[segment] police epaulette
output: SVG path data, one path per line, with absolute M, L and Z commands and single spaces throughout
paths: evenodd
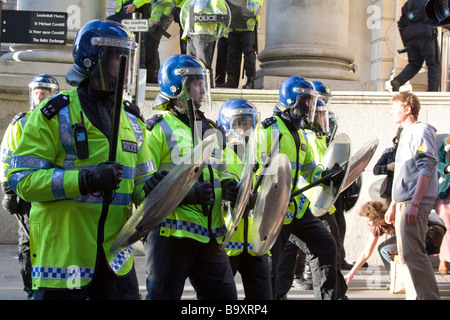
M 50 120 L 66 106 L 70 103 L 70 97 L 62 94 L 58 94 L 53 98 L 48 101 L 45 105 L 45 106 L 40 109 L 47 119 Z
M 271 117 L 266 119 L 261 123 L 264 129 L 274 124 L 275 122 L 276 124 L 276 119 L 275 117 Z
M 146 129 L 149 131 L 151 131 L 156 124 L 161 120 L 163 119 L 163 116 L 161 114 L 157 114 L 145 121 Z
M 138 118 L 143 122 L 145 122 L 145 118 L 143 116 L 140 111 L 140 108 L 136 105 L 126 100 L 124 102 L 124 106 L 125 110 L 129 112 Z
M 13 125 L 21 118 L 26 115 L 26 112 L 22 112 L 13 117 L 12 122 L 11 120 L 11 125 Z

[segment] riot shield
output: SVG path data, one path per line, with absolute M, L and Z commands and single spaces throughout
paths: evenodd
M 222 243 L 222 247 L 225 248 L 239 224 L 239 223 L 245 212 L 252 188 L 254 173 L 253 169 L 256 162 L 255 156 L 256 150 L 255 135 L 251 134 L 245 148 L 245 152 L 243 160 L 243 166 L 242 173 L 238 176 L 242 178 L 238 184 L 239 188 L 237 199 L 233 208 L 229 202 L 227 205 L 227 212 L 225 215 L 225 224 L 227 232 Z
M 252 238 L 252 249 L 256 255 L 260 256 L 266 254 L 274 244 L 282 228 L 288 206 L 290 201 L 291 183 L 291 168 L 289 158 L 284 154 L 280 153 L 275 155 L 267 169 L 262 179 L 260 188 L 253 211 L 253 224 L 250 231 Z
M 351 157 L 349 163 L 348 174 L 345 180 L 342 190 L 347 189 L 362 173 L 372 158 L 378 146 L 379 141 L 376 137 L 370 141 L 356 153 Z
M 349 137 L 345 134 L 342 133 L 337 135 L 327 149 L 322 160 L 322 165 L 326 168 L 332 168 L 335 163 L 342 164 L 345 171 L 344 176 L 340 184 L 336 185 L 331 181 L 330 186 L 322 185 L 323 184 L 314 187 L 310 200 L 310 209 L 313 215 L 318 217 L 323 215 L 330 210 L 342 190 L 348 174 L 348 162 L 350 155 L 351 143 Z
M 210 135 L 192 149 L 190 153 L 186 155 L 180 160 L 180 164 L 176 165 L 151 192 L 132 215 L 123 227 L 113 242 L 110 251 L 114 253 L 125 247 L 129 246 L 148 234 L 148 232 L 158 226 L 181 202 L 197 180 L 211 155 L 216 141 L 216 135 Z

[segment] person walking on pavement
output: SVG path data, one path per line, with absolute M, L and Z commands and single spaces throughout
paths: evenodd
M 28 299 L 32 299 L 33 295 L 31 275 L 31 267 L 29 237 L 29 213 L 31 208 L 31 204 L 18 197 L 7 183 L 7 175 L 12 155 L 16 149 L 22 135 L 25 125 L 33 110 L 44 100 L 58 93 L 59 91 L 59 84 L 55 77 L 45 74 L 39 74 L 34 77 L 28 86 L 29 90 L 30 107 L 28 112 L 21 112 L 14 117 L 7 129 L 4 135 L 1 146 L 1 153 L 3 156 L 1 161 L 2 169 L 2 177 L 1 177 L 3 196 L 2 206 L 8 212 L 14 215 L 18 218 L 19 224 L 18 235 L 19 233 L 19 252 L 18 257 L 21 268 L 20 271 L 24 286 L 24 290 L 27 294 Z
M 118 102 L 120 113 L 119 129 L 113 130 L 112 116 L 119 69 L 119 57 L 124 54 L 128 62 L 124 77 L 126 79 L 134 74 L 133 55 L 137 54 L 137 44 L 128 30 L 114 21 L 92 20 L 85 24 L 78 32 L 74 40 L 73 51 L 74 64 L 66 74 L 66 81 L 77 88 L 66 91 L 44 101 L 30 116 L 18 146 L 12 157 L 8 175 L 8 184 L 23 200 L 33 202 L 30 214 L 30 250 L 32 266 L 34 298 L 39 300 L 74 299 L 140 299 L 132 246 L 116 252 L 110 252 L 111 244 L 131 214 L 131 203 L 139 205 L 145 195 L 143 188 L 154 168 L 150 155 L 144 123 L 138 107 L 126 101 Z M 117 135 L 118 141 L 115 160 L 108 156 L 110 145 L 110 138 Z

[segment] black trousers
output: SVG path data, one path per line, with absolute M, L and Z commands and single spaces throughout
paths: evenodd
M 408 65 L 404 68 L 400 74 L 396 76 L 394 80 L 398 82 L 400 86 L 402 85 L 414 77 L 420 70 L 425 60 L 428 71 L 428 91 L 438 91 L 441 77 L 441 69 L 438 53 L 438 46 L 436 37 L 425 37 L 427 38 L 414 39 L 409 41 L 405 44 L 407 48 L 408 58 Z
M 226 69 L 228 75 L 232 75 L 239 78 L 242 55 L 243 53 L 244 59 L 244 63 L 243 67 L 246 75 L 248 77 L 254 78 L 256 71 L 256 31 L 245 31 L 243 32 L 230 32 L 228 37 L 228 41 Z
M 290 224 L 283 226 L 282 230 L 277 240 L 271 250 L 273 274 L 272 277 L 274 296 L 275 300 L 283 297 L 286 292 L 278 292 L 278 283 L 282 281 L 286 272 L 293 273 L 293 265 L 287 265 L 279 262 L 284 247 L 289 239 L 308 256 L 313 279 L 313 287 L 315 299 L 320 300 L 332 300 L 336 299 L 337 268 L 336 263 L 336 244 L 333 237 L 326 227 L 317 217 L 313 216 L 309 208 L 300 219 L 294 218 Z
M 160 228 L 156 228 L 150 232 L 144 245 L 146 261 L 146 285 L 148 293 L 146 299 L 151 300 L 180 300 L 185 286 L 186 278 L 190 281 L 197 294 L 197 300 L 237 300 L 237 293 L 229 259 L 224 249 L 214 239 L 207 243 L 201 243 L 193 239 L 168 237 L 160 236 Z
M 234 276 L 238 271 L 241 276 L 245 294 L 245 300 L 272 300 L 272 292 L 270 274 L 270 269 L 268 255 L 260 256 L 251 256 L 248 252 L 244 252 L 236 256 L 230 256 L 229 258 Z

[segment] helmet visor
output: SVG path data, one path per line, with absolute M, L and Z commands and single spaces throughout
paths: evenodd
M 97 66 L 92 72 L 90 77 L 91 85 L 100 91 L 113 92 L 116 86 L 119 68 L 119 59 L 121 55 L 125 55 L 127 58 L 127 64 L 125 70 L 124 88 L 127 93 L 133 93 L 136 87 L 136 72 L 138 45 L 136 42 L 127 39 L 109 38 L 94 38 L 93 40 L 98 45 L 103 47 Z
M 314 121 L 315 113 L 317 102 L 317 95 L 315 91 L 310 89 L 300 88 L 297 87 L 292 90 L 297 93 L 300 93 L 294 106 L 290 109 L 290 113 L 292 117 L 299 119 L 305 118 L 312 123 Z
M 318 106 L 316 110 L 315 121 L 320 127 L 321 132 L 327 136 L 330 136 L 329 115 L 328 108 L 325 106 Z
M 178 105 L 186 110 L 188 109 L 187 102 L 188 98 L 192 99 L 195 109 L 201 109 L 206 110 L 207 107 L 210 111 L 212 108 L 210 82 L 209 70 L 201 68 L 181 68 L 174 71 L 178 75 L 184 76 L 182 83 L 182 90 L 181 94 L 178 98 Z
M 227 110 L 226 116 L 230 121 L 230 128 L 227 133 L 227 144 L 240 144 L 244 143 L 247 138 L 252 135 L 258 125 L 259 121 L 259 113 L 254 109 L 244 108 L 242 109 L 233 109 Z
M 58 93 L 58 87 L 56 84 L 46 83 L 33 83 L 29 85 L 29 88 L 30 109 L 33 110 L 44 100 L 48 98 L 53 96 Z

